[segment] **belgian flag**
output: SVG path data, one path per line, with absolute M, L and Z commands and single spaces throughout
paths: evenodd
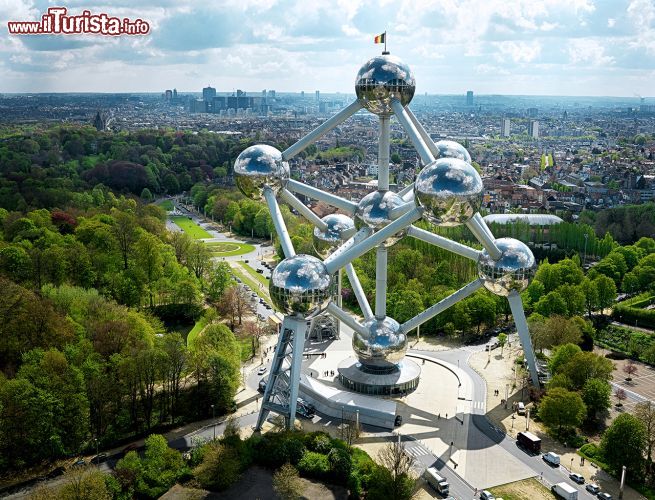
M 384 43 L 386 42 L 386 32 L 379 35 L 375 36 L 374 41 L 375 44 Z

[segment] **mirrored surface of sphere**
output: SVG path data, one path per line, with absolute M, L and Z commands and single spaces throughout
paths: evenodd
M 398 58 L 389 54 L 377 56 L 371 59 L 362 66 L 357 75 L 355 85 L 356 95 L 363 107 L 373 113 L 380 115 L 388 115 L 392 113 L 391 100 L 398 99 L 403 106 L 409 104 L 414 96 L 415 88 L 415 79 L 409 67 Z
M 399 217 L 391 212 L 406 203 L 396 193 L 389 191 L 375 191 L 365 196 L 359 203 L 355 215 L 355 224 L 357 228 L 368 227 L 375 230 L 380 230 Z M 385 241 L 385 246 L 390 246 L 403 237 L 406 231 L 404 230 L 397 233 Z
M 322 221 L 327 225 L 327 229 L 324 231 L 317 227 L 314 228 L 313 235 L 313 248 L 320 257 L 325 258 L 331 254 L 333 250 L 355 233 L 355 225 L 353 220 L 346 215 L 334 213 L 323 217 Z
M 390 317 L 386 317 L 382 320 L 372 318 L 364 322 L 363 324 L 367 331 L 365 336 L 358 332 L 354 332 L 352 341 L 353 349 L 359 360 L 364 366 L 382 369 L 387 368 L 391 368 L 404 358 L 407 348 L 407 337 L 401 330 L 399 323 Z
M 441 140 L 435 143 L 435 145 L 439 151 L 439 158 L 457 158 L 467 162 L 467 163 L 471 163 L 471 157 L 469 153 L 465 147 L 459 143 L 455 141 L 449 140 Z
M 500 260 L 494 261 L 485 249 L 478 260 L 478 273 L 486 288 L 496 295 L 507 296 L 513 290 L 520 292 L 526 289 L 536 270 L 536 261 L 529 247 L 520 241 L 512 238 L 501 238 L 494 241 L 502 253 Z
M 289 177 L 289 167 L 287 162 L 283 161 L 281 152 L 272 146 L 259 144 L 246 148 L 237 158 L 234 167 L 235 180 L 238 188 L 246 197 L 253 199 L 262 199 L 264 186 L 269 186 L 276 194 L 285 184 Z
M 269 285 L 269 289 L 272 301 L 278 310 L 284 314 L 311 317 L 323 311 L 330 301 L 331 296 L 335 294 L 333 277 L 327 271 L 322 261 L 315 257 L 308 255 L 296 255 L 296 256 L 284 259 L 274 268 Z
M 414 187 L 415 200 L 425 209 L 423 217 L 437 226 L 456 226 L 466 222 L 478 212 L 482 204 L 483 188 L 482 179 L 473 166 L 462 160 L 454 158 L 443 158 L 435 161 L 426 166 L 417 176 Z

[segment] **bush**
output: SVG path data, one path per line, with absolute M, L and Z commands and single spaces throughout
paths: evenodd
M 328 459 L 333 477 L 335 481 L 341 484 L 346 484 L 348 480 L 352 467 L 352 461 L 351 454 L 346 450 L 339 448 L 332 448 L 328 455 Z
M 310 433 L 305 440 L 306 445 L 309 450 L 314 451 L 320 453 L 327 454 L 332 447 L 332 440 L 328 434 L 319 431 L 319 432 Z
M 253 450 L 254 460 L 261 465 L 273 468 L 277 468 L 286 463 L 297 464 L 301 459 L 306 450 L 303 434 L 292 431 L 286 431 L 278 433 L 269 433 L 263 436 L 256 443 Z
M 328 456 L 320 453 L 310 451 L 306 451 L 298 463 L 297 468 L 301 475 L 308 477 L 319 479 L 323 479 L 327 478 L 330 472 L 330 464 L 328 460 Z
M 235 450 L 231 447 L 213 442 L 206 446 L 203 461 L 194 471 L 194 475 L 203 488 L 210 489 L 222 490 L 226 489 L 238 481 L 241 471 L 241 465 L 239 457 Z
M 594 443 L 587 443 L 580 447 L 580 453 L 592 460 L 597 460 L 602 461 L 602 453 L 600 448 Z

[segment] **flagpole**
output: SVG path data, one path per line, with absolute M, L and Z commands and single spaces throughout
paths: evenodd
M 386 31 L 385 29 L 384 36 L 385 43 L 385 47 L 384 51 L 386 55 L 387 52 L 387 40 Z

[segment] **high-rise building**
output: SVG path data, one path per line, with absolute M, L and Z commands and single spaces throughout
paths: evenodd
M 539 122 L 536 120 L 531 120 L 528 125 L 528 135 L 535 139 L 539 138 Z
M 200 99 L 191 99 L 189 102 L 189 113 L 206 113 L 208 110 L 207 104 L 208 104 L 206 100 Z
M 268 90 L 264 89 L 261 94 L 263 99 L 266 99 L 267 97 L 267 91 Z
M 527 113 L 528 117 L 535 118 L 538 116 L 538 108 L 534 107 L 532 107 L 527 109 Z
M 216 89 L 208 85 L 209 86 L 205 88 L 204 87 L 202 92 L 203 94 L 203 100 L 210 102 L 213 101 L 213 98 L 216 97 Z
M 510 135 L 510 125 L 511 123 L 509 118 L 502 118 L 501 121 L 501 137 L 509 137 Z
M 275 90 L 272 90 L 268 91 L 268 97 L 271 99 L 275 99 L 276 97 L 276 92 Z
M 177 99 L 178 96 L 176 88 L 174 88 L 173 91 L 173 99 Z
M 316 101 L 317 103 L 320 102 L 320 92 L 321 91 L 317 90 L 315 92 Z
M 301 91 L 301 98 L 305 99 L 304 98 L 305 96 L 305 92 L 303 91 Z
M 170 101 L 173 96 L 173 94 L 171 90 L 165 90 L 165 99 L 168 101 Z
M 473 104 L 473 98 L 474 94 L 473 91 L 469 90 L 466 94 L 466 105 L 468 106 L 472 106 Z

